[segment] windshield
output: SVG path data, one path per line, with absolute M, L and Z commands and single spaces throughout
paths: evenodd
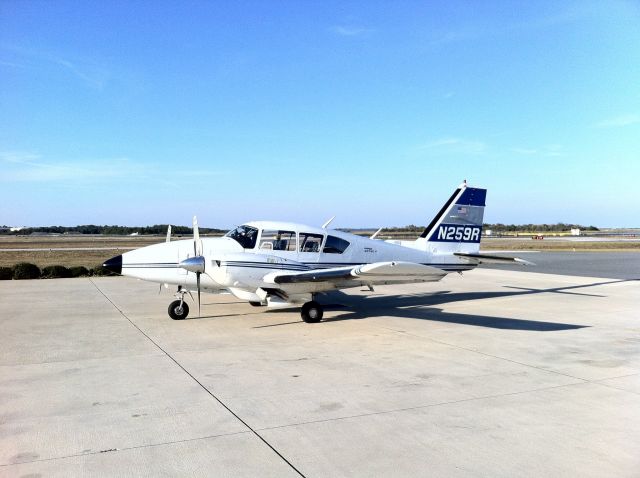
M 251 249 L 255 247 L 258 234 L 258 229 L 250 226 L 241 225 L 234 229 L 228 232 L 224 237 L 229 237 L 237 241 L 243 248 L 247 249 Z

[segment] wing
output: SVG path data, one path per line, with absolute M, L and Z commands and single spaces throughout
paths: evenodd
M 478 254 L 470 253 L 454 253 L 454 255 L 462 258 L 470 262 L 475 264 L 488 263 L 495 263 L 499 264 L 512 263 L 529 266 L 535 266 L 535 264 L 529 261 L 522 259 L 514 257 L 509 257 L 489 255 Z
M 276 272 L 268 274 L 264 277 L 265 282 L 281 285 L 286 284 L 297 284 L 326 282 L 341 287 L 352 287 L 363 283 L 370 284 L 394 282 L 392 283 L 438 281 L 447 273 L 437 268 L 415 263 L 394 261 L 395 262 L 383 262 L 310 271 L 296 272 Z

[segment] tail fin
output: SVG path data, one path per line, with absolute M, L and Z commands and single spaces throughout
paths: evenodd
M 469 245 L 465 249 L 479 250 L 486 196 L 486 189 L 468 187 L 465 180 L 456 190 L 420 236 L 420 237 L 428 242 L 448 243 Z M 447 249 L 451 247 L 442 247 L 439 249 Z

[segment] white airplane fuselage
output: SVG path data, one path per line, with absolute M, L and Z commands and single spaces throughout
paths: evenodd
M 260 231 L 260 235 L 266 230 L 293 231 L 300 242 L 300 235 L 309 233 L 323 237 L 321 247 L 328 235 L 346 240 L 350 244 L 342 253 L 310 252 L 301 251 L 297 245 L 291 250 L 279 250 L 267 249 L 260 236 L 252 249 L 243 248 L 236 240 L 229 237 L 202 238 L 202 253 L 207 259 L 201 281 L 202 291 L 237 290 L 254 291 L 259 288 L 273 287 L 273 283 L 266 283 L 264 278 L 270 272 L 313 270 L 390 261 L 401 261 L 433 266 L 445 272 L 457 272 L 471 269 L 475 266 L 464 260 L 453 255 L 450 250 L 440 254 L 425 241 L 382 241 L 334 230 L 329 230 L 293 223 L 262 221 L 246 223 Z M 189 289 L 196 287 L 196 274 L 179 267 L 181 261 L 194 256 L 194 241 L 190 239 L 156 244 L 122 254 L 122 275 L 165 284 L 181 285 Z M 340 284 L 317 283 L 310 292 L 318 292 L 340 288 Z M 463 252 L 470 248 L 466 243 L 460 243 L 456 250 Z M 396 282 L 389 280 L 361 281 L 375 284 Z M 349 287 L 356 287 L 361 283 L 351 283 Z M 429 281 L 425 278 L 416 281 Z

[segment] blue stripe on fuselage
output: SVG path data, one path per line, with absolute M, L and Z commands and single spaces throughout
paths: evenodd
M 221 261 L 223 266 L 246 268 L 267 269 L 289 271 L 305 271 L 321 269 L 326 269 L 338 267 L 357 266 L 365 265 L 370 263 L 317 263 L 289 264 L 276 264 L 263 262 L 241 261 Z M 157 269 L 180 268 L 179 263 L 134 263 L 132 264 L 123 264 L 123 268 L 134 269 Z M 476 264 L 452 263 L 421 263 L 424 265 L 438 268 L 444 270 L 465 270 L 476 267 Z

